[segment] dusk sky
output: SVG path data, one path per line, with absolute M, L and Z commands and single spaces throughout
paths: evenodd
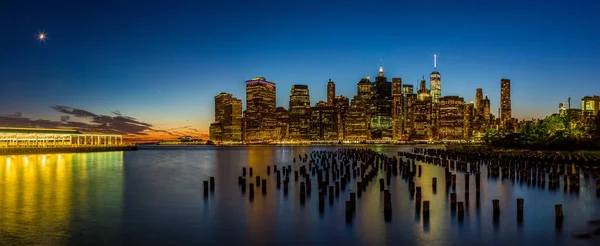
M 368 74 L 376 76 L 381 59 L 386 77 L 401 77 L 404 83 L 418 86 L 417 80 L 433 71 L 433 53 L 437 54 L 437 67 L 442 79 L 442 95 L 460 95 L 467 101 L 474 100 L 476 88 L 481 87 L 491 100 L 492 114 L 497 115 L 500 97 L 500 78 L 511 78 L 513 117 L 521 118 L 543 117 L 558 111 L 558 104 L 571 97 L 572 107 L 579 108 L 582 96 L 600 94 L 600 82 L 596 81 L 600 51 L 600 5 L 599 1 L 532 1 L 308 1 L 25 1 L 7 0 L 0 4 L 0 125 L 19 124 L 41 120 L 52 126 L 58 122 L 82 122 L 90 125 L 123 123 L 123 132 L 146 137 L 152 136 L 169 137 L 185 134 L 206 137 L 209 125 L 214 119 L 214 95 L 226 91 L 245 101 L 245 81 L 260 75 L 277 84 L 277 105 L 287 107 L 292 84 L 308 84 L 312 104 L 325 99 L 327 82 L 331 78 L 336 84 L 336 95 L 355 96 L 357 82 Z M 37 41 L 37 34 L 43 31 L 48 35 L 44 43 Z

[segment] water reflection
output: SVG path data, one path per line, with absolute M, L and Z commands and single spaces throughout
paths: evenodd
M 122 179 L 121 175 L 122 159 L 123 152 L 109 152 L 111 153 L 64 154 L 5 156 L 0 156 L 0 244 L 4 245 L 9 243 L 28 244 L 65 244 L 73 241 L 84 242 L 102 238 L 99 242 L 116 239 L 117 231 L 119 222 L 122 193 Z M 102 236 L 103 232 L 113 232 L 113 236 Z M 106 227 L 103 231 L 94 227 Z

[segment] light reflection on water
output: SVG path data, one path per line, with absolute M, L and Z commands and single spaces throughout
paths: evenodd
M 356 189 L 354 179 L 330 207 L 327 197 L 324 214 L 320 214 L 317 206 L 318 192 L 314 176 L 312 193 L 303 206 L 298 197 L 299 184 L 291 178 L 288 196 L 276 188 L 275 175 L 266 176 L 266 166 L 276 164 L 280 167 L 294 164 L 291 158 L 315 150 L 334 150 L 338 147 L 310 146 L 292 147 L 255 146 L 249 147 L 225 147 L 204 146 L 187 148 L 151 149 L 129 152 L 39 155 L 0 157 L 0 244 L 102 244 L 106 245 L 191 244 L 226 245 L 305 244 L 384 245 L 388 244 L 425 245 L 469 245 L 483 243 L 494 245 L 516 244 L 593 245 L 598 242 L 597 237 L 586 241 L 573 239 L 570 234 L 586 232 L 588 219 L 600 219 L 600 202 L 595 196 L 594 181 L 583 181 L 579 195 L 563 192 L 562 188 L 555 191 L 513 183 L 508 180 L 488 180 L 486 171 L 483 167 L 480 206 L 476 205 L 474 175 L 470 180 L 471 192 L 465 210 L 465 220 L 461 223 L 450 213 L 449 194 L 444 187 L 444 169 L 424 164 L 422 177 L 415 179 L 416 185 L 422 187 L 423 201 L 430 200 L 431 214 L 428 221 L 415 212 L 415 202 L 409 195 L 408 186 L 401 178 L 393 177 L 391 183 L 393 214 L 390 223 L 383 219 L 383 198 L 379 190 L 377 178 L 357 201 L 357 212 L 351 224 L 345 222 L 344 201 L 348 200 L 350 191 Z M 255 174 L 268 179 L 266 196 L 257 188 L 252 202 L 238 190 L 237 180 L 243 166 L 253 167 Z M 566 216 L 563 230 L 557 233 L 554 227 L 554 204 L 562 203 Z M 206 200 L 202 194 L 202 182 L 211 176 L 216 178 L 216 189 Z M 516 219 L 516 198 L 525 198 L 524 224 L 518 225 Z M 398 150 L 409 150 L 408 146 L 379 145 L 371 148 L 394 156 Z M 492 223 L 492 199 L 500 199 L 501 217 L 497 226 Z M 463 173 L 457 173 L 457 201 L 465 201 Z M 433 192 L 431 182 L 433 177 L 437 177 L 437 192 Z
M 122 196 L 122 152 L 113 152 L 109 153 L 65 154 L 0 156 L 0 245 L 15 244 L 66 244 L 74 242 L 102 242 L 106 239 L 116 239 L 121 216 Z M 105 237 L 101 237 L 98 233 L 113 233 Z

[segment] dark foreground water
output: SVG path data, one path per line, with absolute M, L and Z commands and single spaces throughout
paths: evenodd
M 414 201 L 409 197 L 408 186 L 400 177 L 392 178 L 391 186 L 393 213 L 390 223 L 384 220 L 383 197 L 374 181 L 357 201 L 357 211 L 352 223 L 346 224 L 344 202 L 349 199 L 350 190 L 355 190 L 355 181 L 330 206 L 327 198 L 324 213 L 319 214 L 316 182 L 312 183 L 312 192 L 305 205 L 301 205 L 298 193 L 299 185 L 291 179 L 288 197 L 276 188 L 273 174 L 269 177 L 268 192 L 264 197 L 258 189 L 252 202 L 239 191 L 237 180 L 243 166 L 253 167 L 255 175 L 266 176 L 266 165 L 293 165 L 292 157 L 315 150 L 334 150 L 338 147 L 220 147 L 206 146 L 201 147 L 149 149 L 131 152 L 123 152 L 11 156 L 0 156 L 0 245 L 42 244 L 57 245 L 249 245 L 440 245 L 600 245 L 600 235 L 586 240 L 573 238 L 572 234 L 588 232 L 593 229 L 586 221 L 600 218 L 600 200 L 596 198 L 593 180 L 582 180 L 580 194 L 564 193 L 562 187 L 557 191 L 513 183 L 509 180 L 488 180 L 486 170 L 482 168 L 482 186 L 480 206 L 476 206 L 475 193 L 471 194 L 462 224 L 450 213 L 449 195 L 443 187 L 443 168 L 424 164 L 422 177 L 416 179 L 416 186 L 423 186 L 423 200 L 431 200 L 431 213 L 428 223 L 415 212 Z M 216 178 L 216 191 L 205 200 L 202 190 L 202 182 L 211 176 Z M 563 204 L 565 218 L 562 230 L 555 229 L 554 204 Z M 516 198 L 525 198 L 524 222 L 519 226 L 516 217 Z M 370 146 L 375 150 L 393 155 L 400 150 L 409 150 L 408 146 Z M 500 199 L 501 216 L 498 224 L 492 222 L 492 199 Z M 431 188 L 431 177 L 438 177 L 438 189 L 435 194 Z M 457 178 L 457 189 L 462 192 L 465 179 Z M 464 201 L 464 193 L 458 192 L 458 201 Z M 475 187 L 473 177 L 471 187 Z

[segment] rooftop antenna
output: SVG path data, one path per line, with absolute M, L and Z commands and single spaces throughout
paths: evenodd
M 436 62 L 437 56 L 434 52 L 434 70 L 436 70 L 437 65 Z
M 571 97 L 568 97 L 568 109 L 571 109 Z

